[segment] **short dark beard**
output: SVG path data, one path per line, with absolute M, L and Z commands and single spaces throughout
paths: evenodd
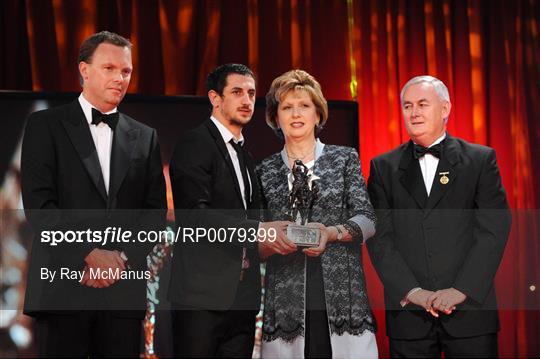
M 245 121 L 245 123 L 240 120 L 235 118 L 231 118 L 230 121 L 230 122 L 243 128 L 243 127 L 251 121 L 251 119 L 250 117 L 246 123 Z

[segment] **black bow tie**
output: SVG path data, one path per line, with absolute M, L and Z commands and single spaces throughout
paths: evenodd
M 97 110 L 93 108 L 92 109 L 92 120 L 91 124 L 98 126 L 100 122 L 102 122 L 106 124 L 113 130 L 115 130 L 115 128 L 118 122 L 119 118 L 119 114 L 120 113 L 116 112 L 109 114 L 104 114 Z
M 422 146 L 417 144 L 414 144 L 413 153 L 414 159 L 418 159 L 428 153 L 438 158 L 441 156 L 442 143 L 440 143 L 435 145 L 428 148 Z

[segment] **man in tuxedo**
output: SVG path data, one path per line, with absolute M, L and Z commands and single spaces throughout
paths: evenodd
M 108 227 L 135 231 L 164 228 L 166 203 L 164 179 L 156 131 L 119 112 L 117 108 L 126 93 L 132 72 L 131 43 L 120 35 L 104 31 L 91 36 L 81 44 L 78 62 L 82 91 L 79 98 L 69 104 L 33 113 L 28 119 L 23 140 L 21 164 L 23 201 L 27 218 L 36 232 L 28 277 L 24 312 L 36 318 L 36 331 L 39 353 L 41 357 L 74 357 L 103 356 L 138 357 L 140 352 L 141 324 L 146 308 L 146 281 L 148 277 L 146 257 L 154 244 L 128 241 L 112 242 L 110 234 L 108 243 L 89 240 L 97 238 L 81 236 L 82 241 L 64 242 L 53 245 L 43 240 L 45 233 L 64 234 L 68 240 L 71 234 L 89 230 L 104 236 Z M 120 273 L 129 274 L 129 278 L 120 277 Z
M 509 232 L 511 221 L 506 198 L 493 149 L 450 136 L 445 130 L 451 107 L 448 90 L 440 80 L 430 76 L 420 76 L 412 79 L 403 87 L 401 94 L 402 111 L 410 141 L 372 160 L 368 190 L 373 204 L 378 213 L 377 233 L 367 244 L 371 258 L 384 286 L 386 309 L 387 334 L 390 340 L 391 357 L 440 357 L 443 351 L 446 357 L 496 357 L 499 325 L 495 291 L 493 280 L 502 257 Z
M 170 171 L 177 225 L 185 229 L 201 231 L 202 237 L 176 242 L 174 249 L 170 285 L 168 295 L 173 307 L 173 336 L 175 357 L 251 357 L 254 343 L 255 327 L 255 317 L 259 310 L 261 292 L 258 248 L 263 248 L 271 253 L 289 253 L 296 248 L 285 236 L 284 232 L 287 222 L 262 223 L 258 222 L 260 204 L 259 191 L 252 158 L 243 145 L 242 128 L 249 123 L 254 111 L 256 90 L 254 75 L 248 67 L 238 64 L 226 64 L 217 68 L 208 75 L 207 82 L 208 97 L 212 107 L 212 114 L 201 125 L 186 133 L 177 144 L 170 163 Z M 222 243 L 217 240 L 215 233 L 226 234 Z

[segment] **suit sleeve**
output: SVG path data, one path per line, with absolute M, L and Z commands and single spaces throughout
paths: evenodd
M 177 225 L 190 228 L 221 229 L 234 228 L 238 229 L 242 228 L 251 233 L 256 233 L 260 222 L 255 220 L 245 219 L 230 215 L 228 211 L 215 209 L 212 205 L 213 201 L 212 195 L 214 181 L 220 181 L 213 174 L 214 153 L 207 147 L 215 145 L 197 136 L 189 136 L 179 142 L 171 159 L 170 168 L 171 182 L 175 207 L 175 216 L 177 220 Z M 233 235 L 224 242 L 243 247 L 256 248 L 255 242 L 241 240 L 237 235 Z
M 494 150 L 490 149 L 485 157 L 477 186 L 475 202 L 475 208 L 474 243 L 467 255 L 454 283 L 454 288 L 459 290 L 478 303 L 483 303 L 493 284 L 493 280 L 501 260 L 508 237 L 511 225 L 511 218 L 505 192 L 502 184 Z
M 141 230 L 148 231 L 161 231 L 165 229 L 166 225 L 166 211 L 167 207 L 166 198 L 166 188 L 157 133 L 154 129 L 151 136 L 150 153 L 148 154 L 147 171 L 145 178 L 145 188 L 144 201 L 138 223 Z M 146 266 L 146 257 L 156 243 L 144 242 L 133 246 L 128 245 L 121 248 L 126 254 L 132 267 L 138 268 Z
M 59 194 L 56 182 L 57 172 L 56 155 L 53 135 L 49 124 L 43 112 L 38 112 L 31 115 L 27 122 L 23 139 L 21 158 L 21 184 L 23 201 L 26 217 L 36 234 L 33 245 L 40 250 L 33 250 L 33 255 L 44 255 L 48 253 L 56 260 L 70 267 L 77 268 L 84 265 L 84 259 L 88 253 L 96 247 L 93 243 L 67 243 L 63 242 L 53 247 L 46 243 L 42 243 L 40 238 L 43 231 L 59 231 L 76 230 L 83 224 L 70 222 L 67 212 L 59 209 Z
M 377 216 L 377 223 L 375 236 L 367 241 L 367 247 L 373 264 L 384 286 L 386 293 L 390 295 L 394 303 L 399 303 L 411 289 L 421 286 L 418 281 L 399 252 L 396 248 L 392 212 L 388 196 L 375 161 L 372 161 L 368 186 L 369 194 Z

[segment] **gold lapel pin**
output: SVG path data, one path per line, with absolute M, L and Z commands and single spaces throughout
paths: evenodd
M 439 175 L 443 176 L 440 179 L 440 183 L 444 185 L 448 184 L 449 182 L 449 178 L 446 176 L 450 173 L 448 172 L 440 172 Z

